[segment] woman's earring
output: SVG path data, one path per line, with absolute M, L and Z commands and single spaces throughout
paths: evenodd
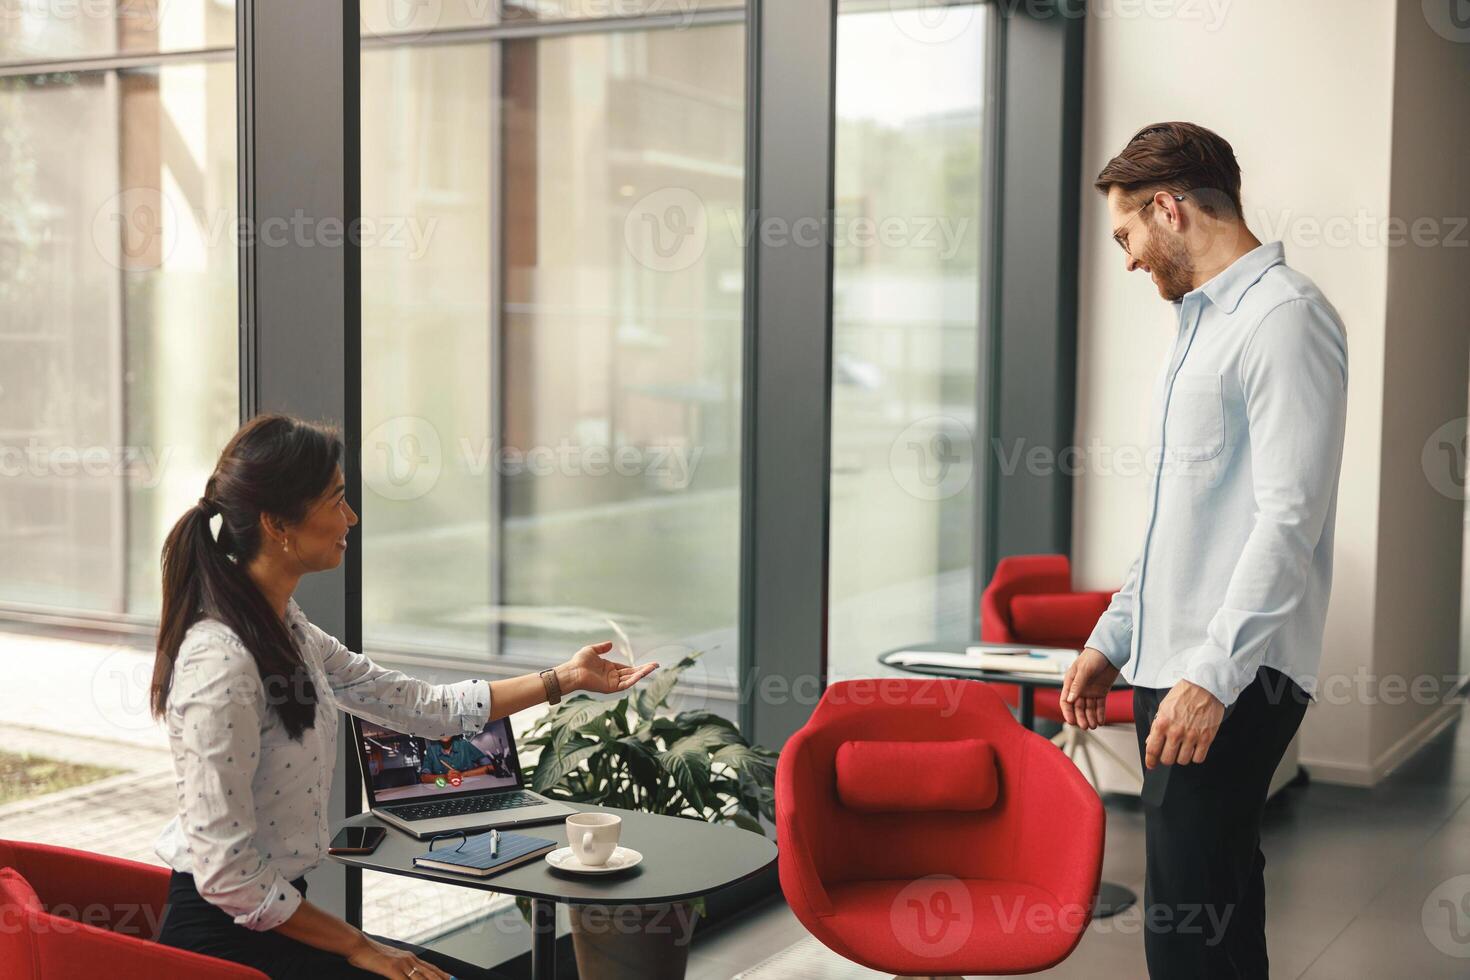
M 283 539 L 283 551 L 289 551 L 288 545 L 288 541 L 285 539 Z

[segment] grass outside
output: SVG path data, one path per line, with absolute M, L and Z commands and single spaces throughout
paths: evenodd
M 57 761 L 46 757 L 0 751 L 0 805 L 42 796 L 50 793 L 83 785 L 125 772 L 128 770 Z

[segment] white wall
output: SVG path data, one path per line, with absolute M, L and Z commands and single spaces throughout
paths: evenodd
M 1375 627 L 1375 668 L 1380 675 L 1439 679 L 1442 690 L 1459 671 L 1459 625 L 1464 509 L 1452 464 L 1442 445 L 1448 424 L 1456 430 L 1449 441 L 1460 442 L 1466 399 L 1466 370 L 1470 357 L 1470 209 L 1470 117 L 1463 100 L 1470 95 L 1470 30 L 1452 41 L 1430 29 L 1419 3 L 1401 2 L 1396 36 L 1390 211 L 1420 229 L 1420 239 L 1389 248 L 1377 608 Z M 1435 730 L 1458 715 L 1459 705 L 1384 698 L 1372 717 L 1371 746 L 1373 766 L 1378 773 L 1401 760 Z
M 1147 446 L 1147 392 L 1173 337 L 1173 314 L 1143 274 L 1124 275 L 1123 256 L 1111 242 L 1104 200 L 1091 189 L 1092 177 L 1138 128 L 1152 122 L 1182 118 L 1210 127 L 1231 140 L 1242 168 L 1246 217 L 1258 238 L 1285 241 L 1287 262 L 1312 277 L 1337 307 L 1348 329 L 1350 365 L 1348 425 L 1337 525 L 1335 582 L 1326 636 L 1322 673 L 1351 677 L 1360 665 L 1371 666 L 1382 571 L 1380 509 L 1385 438 L 1402 438 L 1419 420 L 1400 419 L 1386 432 L 1384 421 L 1389 255 L 1375 224 L 1390 215 L 1391 167 L 1415 156 L 1392 152 L 1396 30 L 1417 29 L 1412 47 L 1426 50 L 1433 42 L 1423 24 L 1397 23 L 1394 4 L 1329 0 L 1237 0 L 1222 6 L 1218 19 L 1181 15 L 1124 17 L 1118 4 L 1098 8 L 1087 24 L 1083 156 L 1086 193 L 1081 224 L 1077 438 L 1089 461 L 1075 488 L 1074 552 L 1079 588 L 1116 586 L 1141 543 L 1147 487 L 1146 473 L 1121 467 L 1117 448 Z M 1312 708 L 1302 734 L 1302 758 L 1316 776 L 1366 784 L 1381 775 L 1382 736 L 1374 738 L 1374 705 L 1342 698 Z M 1434 342 L 1426 339 L 1392 376 L 1396 385 L 1412 384 L 1414 368 Z M 1439 74 L 1470 45 L 1438 54 Z M 1441 170 L 1427 192 L 1443 190 Z M 1398 504 L 1402 481 L 1390 481 Z M 1450 88 L 1435 103 L 1447 107 Z

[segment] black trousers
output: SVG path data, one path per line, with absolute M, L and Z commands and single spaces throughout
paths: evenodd
M 1146 773 L 1143 797 L 1146 845 L 1144 928 L 1146 957 L 1151 980 L 1265 980 L 1269 974 L 1265 932 L 1264 856 L 1260 848 L 1260 825 L 1271 778 L 1302 721 L 1309 698 L 1288 676 L 1265 666 L 1231 706 L 1204 763 L 1158 767 Z M 1134 703 L 1140 756 L 1166 689 L 1134 688 Z
M 171 874 L 167 903 L 158 943 L 254 967 L 275 980 L 366 980 L 377 975 L 350 965 L 345 957 L 312 947 L 273 931 L 255 931 L 236 924 L 230 915 L 199 896 L 192 875 L 175 871 Z M 407 950 L 459 980 L 493 980 L 497 975 L 477 966 L 394 939 L 372 936 L 377 941 Z M 305 895 L 307 882 L 300 877 L 291 883 Z

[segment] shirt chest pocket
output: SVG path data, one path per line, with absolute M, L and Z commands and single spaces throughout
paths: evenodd
M 1177 460 L 1190 462 L 1209 460 L 1221 454 L 1225 442 L 1223 397 L 1220 374 L 1180 374 L 1175 379 L 1169 403 L 1165 440 L 1169 455 Z

